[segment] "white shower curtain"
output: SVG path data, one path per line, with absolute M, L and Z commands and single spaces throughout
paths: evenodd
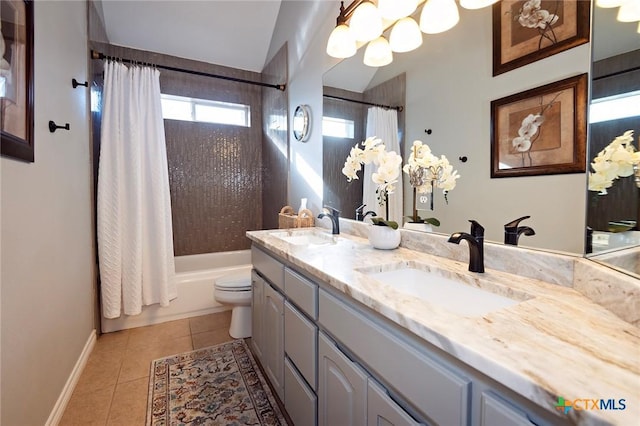
M 97 202 L 97 230 L 103 317 L 116 318 L 122 314 L 133 315 L 141 313 L 142 306 L 157 303 L 165 307 L 177 294 L 174 279 L 174 268 L 171 211 L 165 138 L 160 97 L 159 70 L 149 67 L 129 66 L 108 60 L 105 65 L 103 102 Z
M 401 154 L 398 137 L 398 129 L 397 110 L 387 109 L 379 107 L 369 107 L 367 116 L 366 137 L 376 136 L 384 142 L 387 151 L 395 151 L 399 155 Z M 379 205 L 376 192 L 376 185 L 372 180 L 372 175 L 375 171 L 375 165 L 371 164 L 367 164 L 364 168 L 363 179 L 363 204 L 366 204 L 365 211 L 370 210 L 376 211 L 378 216 L 384 217 L 385 213 L 385 207 Z M 395 186 L 394 192 L 389 197 L 389 220 L 395 221 L 402 226 L 403 210 L 403 198 L 402 171 Z

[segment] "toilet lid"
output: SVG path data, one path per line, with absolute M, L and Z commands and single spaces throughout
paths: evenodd
M 238 277 L 223 277 L 215 280 L 215 287 L 220 289 L 240 291 L 245 290 L 251 290 L 251 282 L 250 278 Z

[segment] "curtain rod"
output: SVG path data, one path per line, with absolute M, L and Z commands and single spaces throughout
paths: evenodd
M 323 97 L 355 103 L 372 106 L 380 107 L 386 109 L 392 109 L 396 110 L 400 112 L 403 111 L 403 106 L 392 106 L 380 104 L 372 103 L 364 101 L 355 100 L 337 96 L 323 94 Z
M 165 70 L 180 72 L 195 75 L 214 78 L 222 79 L 230 81 L 255 85 L 273 88 L 283 91 L 285 90 L 286 86 L 285 84 L 272 84 L 248 80 L 232 77 L 214 74 L 168 66 L 153 64 L 148 65 Z M 108 59 L 120 61 L 126 63 L 147 63 L 143 61 L 136 61 L 113 56 L 104 55 L 103 53 L 91 50 L 91 59 Z

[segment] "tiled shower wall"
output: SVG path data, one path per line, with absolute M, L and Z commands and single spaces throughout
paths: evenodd
M 287 128 L 288 112 L 288 103 L 287 92 L 266 88 L 262 89 L 263 118 L 262 159 L 263 163 L 262 176 L 262 221 L 264 229 L 278 228 L 278 214 L 280 210 L 287 202 L 287 188 L 289 145 Z M 288 81 L 287 74 L 287 45 L 285 44 L 265 67 L 262 73 L 263 82 L 273 84 L 282 84 Z
M 262 229 L 262 95 L 260 86 L 256 86 L 160 69 L 161 92 L 168 94 L 246 104 L 251 107 L 251 128 L 205 123 L 165 120 L 165 126 L 172 210 L 175 256 L 246 249 L 251 245 L 245 234 L 246 230 Z M 262 80 L 260 74 L 149 52 L 92 42 L 94 48 L 108 55 L 157 64 L 258 81 Z M 102 73 L 102 61 L 93 61 L 94 75 Z

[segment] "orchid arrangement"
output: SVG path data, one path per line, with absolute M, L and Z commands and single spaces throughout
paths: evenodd
M 421 193 L 425 194 L 432 193 L 436 187 L 442 189 L 446 202 L 448 203 L 447 195 L 449 191 L 453 190 L 456 185 L 456 181 L 460 176 L 450 163 L 446 156 L 442 155 L 439 158 L 432 153 L 430 147 L 421 141 L 417 140 L 413 142 L 412 150 L 407 163 L 402 169 L 409 177 L 410 184 L 413 186 L 413 211 L 412 222 L 426 222 L 439 227 L 440 222 L 434 218 L 421 219 L 417 214 L 416 201 L 417 193 Z M 433 210 L 433 193 L 431 198 L 431 210 Z
M 395 229 L 399 228 L 397 222 L 388 220 L 389 214 L 388 199 L 389 195 L 393 193 L 400 174 L 400 167 L 402 163 L 402 157 L 393 151 L 386 151 L 385 145 L 381 139 L 374 136 L 368 138 L 364 141 L 355 145 L 351 150 L 345 162 L 342 172 L 347 178 L 349 182 L 360 177 L 356 174 L 362 169 L 363 165 L 372 163 L 378 167 L 376 172 L 372 173 L 372 180 L 377 186 L 376 190 L 378 201 L 381 206 L 385 204 L 386 212 L 386 216 L 384 219 L 380 218 L 372 218 L 373 223 L 377 225 L 389 226 Z
M 633 175 L 640 163 L 640 151 L 637 151 L 633 144 L 633 130 L 627 130 L 624 134 L 617 137 L 598 154 L 591 163 L 591 167 L 593 171 L 589 173 L 588 188 L 591 191 L 598 191 L 598 195 L 607 195 L 607 188 L 612 187 L 616 179 Z
M 547 10 L 541 8 L 541 0 L 529 0 L 524 2 L 524 3 L 518 14 L 515 18 L 522 27 L 526 28 L 535 29 L 539 32 L 540 36 L 538 43 L 538 49 L 542 48 L 542 44 L 545 39 L 549 41 L 552 45 L 557 43 L 557 38 L 553 28 L 553 26 L 559 20 L 559 16 L 555 13 L 551 13 Z M 556 11 L 559 6 L 559 1 L 556 1 Z

